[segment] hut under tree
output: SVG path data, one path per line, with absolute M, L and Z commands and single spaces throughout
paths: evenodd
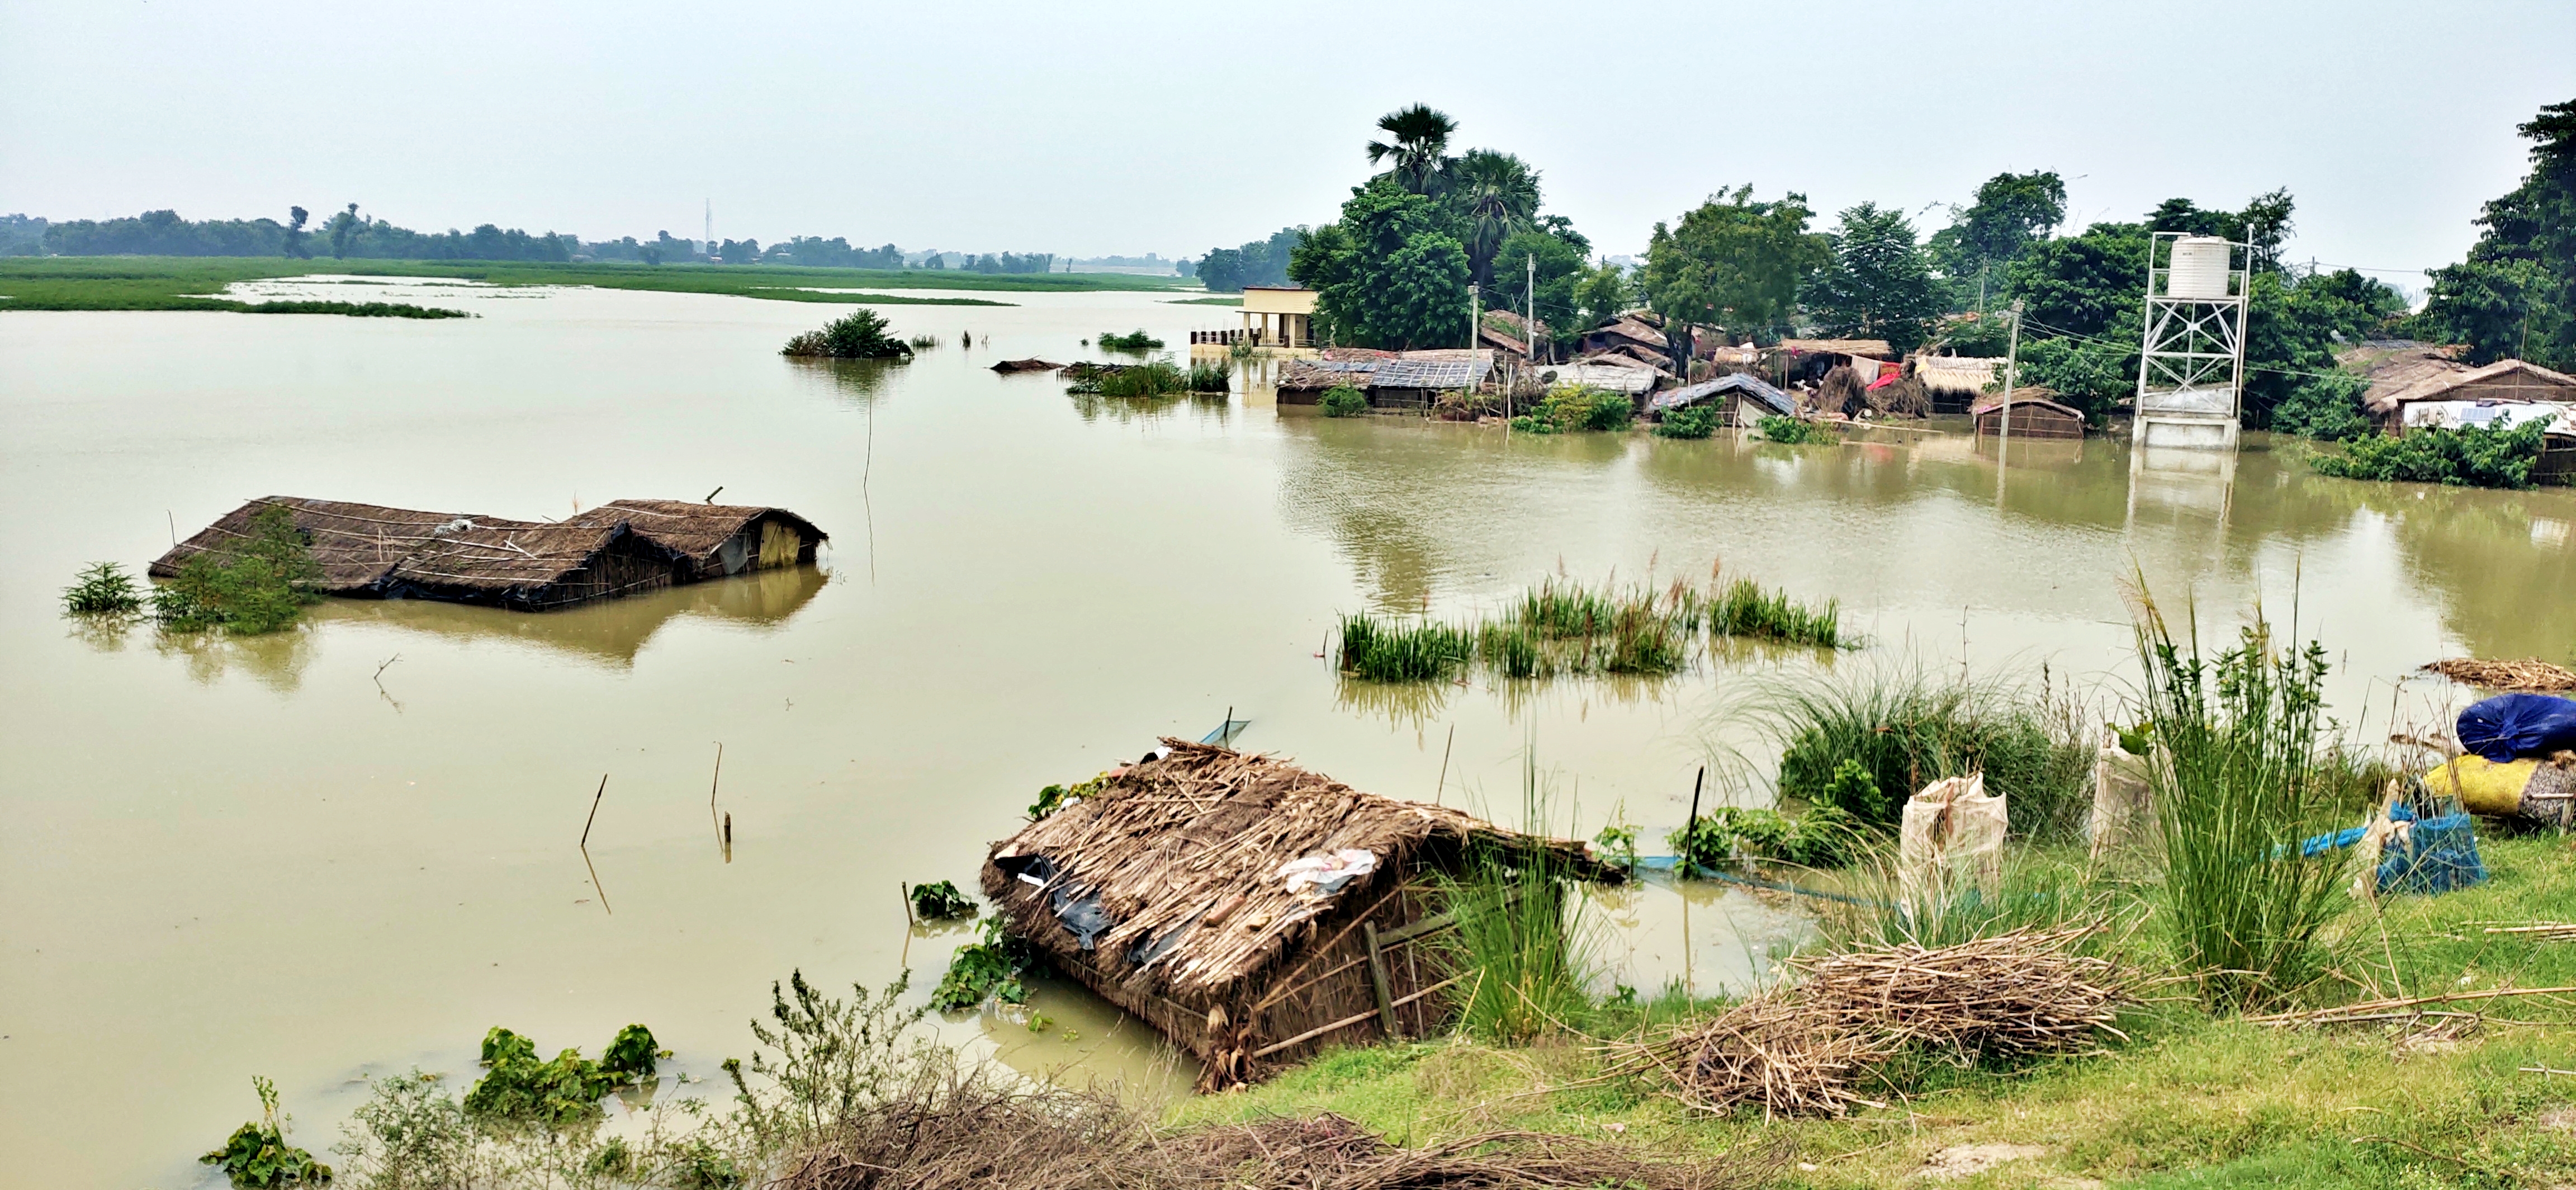
M 1204 1063 L 1203 1088 L 1237 1086 L 1333 1044 L 1439 1032 L 1453 1011 L 1443 994 L 1457 981 L 1443 953 L 1435 875 L 1460 873 L 1479 844 L 1527 855 L 1538 849 L 1581 877 L 1614 880 L 1621 874 L 1591 858 L 1584 844 L 1505 831 L 1454 809 L 1376 797 L 1272 757 L 1167 739 L 1143 761 L 1110 771 L 1101 787 L 991 847 L 981 885 L 1010 930 L 1043 953 L 1054 966 L 1151 1025 Z M 1347 876 L 1329 886 L 1296 880 L 1300 861 L 1341 856 Z
M 1661 421 L 1676 410 L 1713 402 L 1720 411 L 1719 424 L 1740 429 L 1757 425 L 1764 416 L 1798 417 L 1798 406 L 1792 398 L 1751 373 L 1735 372 L 1696 384 L 1655 393 L 1648 405 L 1654 420 Z
M 1999 380 L 2007 361 L 2000 357 L 1977 357 L 1917 355 L 1910 362 L 1912 377 L 1927 398 L 1930 413 L 1964 414 L 1988 388 Z
M 1993 394 L 1981 399 L 1970 410 L 1976 436 L 2004 436 L 2009 418 L 2009 436 L 2013 438 L 2042 439 L 2083 439 L 2086 421 L 2080 411 L 2054 400 L 2057 394 L 2053 390 L 2040 386 L 2022 386 L 2009 395 Z
M 253 518 L 271 507 L 285 510 L 318 567 L 320 593 L 353 598 L 416 598 L 539 611 L 758 570 L 810 563 L 826 534 L 786 509 L 629 499 L 595 507 L 559 522 L 517 520 L 473 514 L 426 511 L 272 495 L 247 502 L 157 558 L 147 572 L 154 578 L 173 578 L 190 558 L 250 538 Z

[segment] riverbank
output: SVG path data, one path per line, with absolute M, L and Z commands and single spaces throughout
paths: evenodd
M 861 270 L 778 265 L 629 264 L 199 257 L 0 257 L 0 310 L 107 311 L 172 310 L 239 311 L 247 304 L 221 297 L 232 284 L 320 276 L 433 278 L 508 287 L 561 286 L 740 296 L 759 300 L 848 304 L 999 306 L 1011 303 L 985 298 L 949 298 L 868 291 L 885 290 L 938 290 L 1041 293 L 1186 291 L 1186 281 L 1119 274 L 989 274 L 936 270 Z
M 1753 1110 L 1720 1120 L 1694 1115 L 1650 1085 L 1609 1076 L 1598 1040 L 1569 1034 L 1510 1049 L 1455 1037 L 1336 1051 L 1258 1088 L 1174 1105 L 1166 1122 L 1190 1125 L 1332 1111 L 1412 1144 L 1510 1129 L 1626 1140 L 1716 1156 L 1790 1136 L 1801 1163 L 1787 1184 L 1819 1190 L 1895 1187 L 1994 1167 L 1982 1185 L 2023 1187 L 2264 1185 L 2366 1187 L 2565 1185 L 2576 1169 L 2575 1005 L 2561 997 L 2511 997 L 2424 1006 L 2424 1015 L 2336 1027 L 2286 1027 L 2203 1013 L 2170 986 L 2121 1021 L 2131 1040 L 2107 1039 L 2103 1053 L 2014 1068 L 1929 1069 L 1903 1099 L 1838 1120 L 1767 1120 Z M 2557 835 L 2481 840 L 2491 879 L 2480 887 L 2435 897 L 2401 897 L 2359 907 L 2343 927 L 2356 952 L 2377 961 L 2367 991 L 2420 996 L 2576 986 L 2576 945 L 2483 931 L 2498 924 L 2576 920 L 2576 878 Z

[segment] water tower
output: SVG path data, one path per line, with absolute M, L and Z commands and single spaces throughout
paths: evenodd
M 2151 237 L 2142 352 L 2132 429 L 2133 442 L 2140 447 L 2230 450 L 2237 441 L 2242 403 L 2250 257 L 2250 246 L 2211 236 L 2159 231 Z

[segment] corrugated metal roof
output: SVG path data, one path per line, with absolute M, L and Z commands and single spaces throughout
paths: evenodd
M 1742 391 L 1783 416 L 1796 416 L 1796 405 L 1786 394 L 1751 373 L 1734 373 L 1701 383 L 1671 390 L 1657 395 L 1650 402 L 1650 408 L 1659 411 L 1684 407 L 1714 398 L 1727 392 Z

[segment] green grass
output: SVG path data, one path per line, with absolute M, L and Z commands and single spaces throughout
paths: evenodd
M 1935 677 L 1916 666 L 1867 666 L 1764 692 L 1756 713 L 1782 745 L 1778 791 L 1784 799 L 1834 805 L 1873 825 L 1892 826 L 1909 795 L 1936 780 L 1983 771 L 1988 791 L 2007 796 L 2015 834 L 2042 839 L 2069 839 L 2079 830 L 2090 805 L 2089 782 L 2093 751 L 2084 738 L 2084 714 L 2062 695 L 2008 684 Z M 1835 782 L 1835 773 L 1847 761 L 1857 761 L 1870 779 L 1865 786 Z
M 989 299 L 868 293 L 814 293 L 811 288 L 1026 292 L 1157 291 L 1174 287 L 1157 279 L 1109 274 L 982 274 L 936 270 L 823 269 L 798 266 L 600 263 L 572 264 L 331 259 L 148 257 L 0 258 L 0 310 L 240 310 L 247 305 L 217 297 L 232 283 L 331 274 L 383 277 L 453 278 L 506 286 L 576 285 L 603 288 L 728 295 L 766 300 L 845 304 L 1010 305 Z
M 1766 593 L 1751 579 L 1739 579 L 1726 586 L 1711 602 L 1707 615 L 1711 634 L 1776 640 L 1788 643 L 1830 649 L 1857 645 L 1840 634 L 1838 601 L 1828 600 L 1816 608 L 1797 602 L 1784 590 Z
M 1786 1137 L 1807 1164 L 1786 1185 L 1814 1190 L 1917 1187 L 1932 1156 L 1954 1146 L 2011 1142 L 2041 1149 L 1963 1186 L 2057 1188 L 2092 1180 L 2111 1187 L 2492 1188 L 2576 1183 L 2576 1130 L 2568 1127 L 2576 1080 L 2523 1072 L 2525 1067 L 2576 1068 L 2576 1005 L 2535 998 L 2488 1005 L 2493 1016 L 2539 1022 L 2408 1041 L 2402 1028 L 2274 1029 L 2169 1000 L 2146 1004 L 2122 1023 L 2132 1040 L 2099 1053 L 2007 1069 L 1928 1067 L 1902 1101 L 1843 1120 L 1763 1120 L 1757 1112 L 1716 1119 L 1692 1115 L 1645 1083 L 1603 1077 L 1602 1056 L 1579 1037 L 1506 1048 L 1464 1036 L 1333 1051 L 1244 1092 L 1175 1103 L 1166 1118 L 1176 1124 L 1332 1110 L 1417 1145 L 1509 1128 L 1597 1136 L 1710 1156 Z M 2366 951 L 2387 956 L 2350 972 L 2366 982 L 2343 995 L 2576 985 L 2576 945 L 2481 933 L 2484 922 L 2576 919 L 2576 875 L 2555 835 L 2483 839 L 2491 882 L 2436 898 L 2399 897 L 2338 923 Z M 2134 961 L 2158 962 L 2159 932 L 2141 928 L 2107 940 Z M 2080 869 L 2080 855 L 2057 850 L 2027 855 L 2030 885 L 2046 883 L 2036 868 Z
M 1411 625 L 1387 621 L 1362 613 L 1342 617 L 1338 665 L 1344 672 L 1370 681 L 1391 682 L 1447 679 L 1462 670 L 1474 657 L 1473 641 L 1468 633 L 1450 625 L 1424 620 Z
M 1241 297 L 1200 297 L 1196 298 L 1166 300 L 1163 304 L 1177 304 L 1239 307 L 1242 303 Z

